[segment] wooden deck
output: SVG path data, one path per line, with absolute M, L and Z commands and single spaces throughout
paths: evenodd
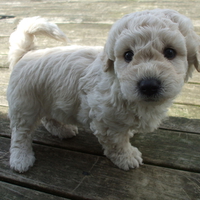
M 35 133 L 33 146 L 37 159 L 35 165 L 27 173 L 19 174 L 9 169 L 9 162 L 10 130 L 7 115 L 8 106 L 5 95 L 10 73 L 7 67 L 8 39 L 19 20 L 25 17 L 41 15 L 58 24 L 61 29 L 67 34 L 71 44 L 86 45 L 104 45 L 109 30 L 114 21 L 120 18 L 125 14 L 146 9 L 161 8 L 169 8 L 174 9 L 186 15 L 192 19 L 196 30 L 200 35 L 200 0 L 168 0 L 164 1 L 154 0 L 135 0 L 130 1 L 116 0 L 72 0 L 68 1 L 64 0 L 0 0 L 0 7 L 0 128 L 0 200 L 25 200 L 29 199 L 36 200 L 42 200 L 46 199 L 57 200 L 71 199 L 132 200 L 195 200 L 200 199 L 200 74 L 195 73 L 193 79 L 187 84 L 169 112 L 169 117 L 158 130 L 152 133 L 138 134 L 132 139 L 132 143 L 140 149 L 143 154 L 145 164 L 138 169 L 132 170 L 127 172 L 119 169 L 110 162 L 107 158 L 102 155 L 102 150 L 96 138 L 92 134 L 81 131 L 77 137 L 67 140 L 61 140 L 51 136 L 41 125 Z M 45 38 L 38 38 L 38 44 L 41 48 L 62 45 L 61 43 Z

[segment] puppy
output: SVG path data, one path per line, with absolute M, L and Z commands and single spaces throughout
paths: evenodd
M 7 92 L 9 107 L 10 126 L 12 131 L 10 154 L 10 167 L 21 173 L 27 171 L 34 163 L 35 159 L 32 147 L 32 135 L 40 119 L 49 132 L 61 138 L 68 138 L 74 136 L 78 133 L 77 125 L 81 124 L 91 129 L 98 139 L 104 150 L 104 154 L 116 165 L 120 168 L 126 170 L 139 167 L 142 163 L 141 152 L 130 144 L 129 139 L 136 132 L 149 132 L 155 130 L 166 116 L 167 111 L 174 99 L 180 92 L 184 84 L 191 75 L 194 69 L 200 72 L 200 38 L 194 31 L 191 21 L 186 17 L 173 10 L 156 9 L 133 13 L 125 16 L 113 25 L 104 48 L 98 47 L 59 47 L 39 50 L 35 50 L 34 41 L 35 35 L 42 34 L 64 42 L 67 36 L 54 24 L 50 23 L 39 17 L 27 18 L 21 21 L 17 28 L 10 38 L 10 49 L 9 54 L 10 68 L 13 68 Z

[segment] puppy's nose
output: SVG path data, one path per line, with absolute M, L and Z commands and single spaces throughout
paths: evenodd
M 161 86 L 161 81 L 157 79 L 153 78 L 145 78 L 147 79 L 142 79 L 138 84 L 138 86 L 140 93 L 144 95 L 149 97 L 152 96 L 153 96 L 159 93 Z

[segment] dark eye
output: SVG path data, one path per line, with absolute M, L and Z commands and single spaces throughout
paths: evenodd
M 174 49 L 170 48 L 168 48 L 164 49 L 164 53 L 163 51 L 164 57 L 165 57 L 170 60 L 174 59 L 175 58 L 177 53 L 176 52 Z
M 134 55 L 135 54 L 131 51 L 128 51 L 124 53 L 124 58 L 127 63 L 131 62 Z

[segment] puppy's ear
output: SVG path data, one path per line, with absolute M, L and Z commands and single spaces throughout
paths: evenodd
M 114 61 L 110 60 L 112 59 L 108 59 L 106 60 L 105 61 L 104 66 L 103 70 L 105 71 L 103 72 L 106 72 L 114 68 Z
M 110 71 L 110 70 L 114 69 L 114 61 L 110 59 L 106 52 L 104 51 L 102 55 L 103 67 L 103 71 L 106 72 Z
M 194 70 L 194 67 L 199 73 L 200 71 L 200 36 L 198 36 L 192 29 L 191 32 L 187 37 L 186 35 L 186 43 L 188 55 L 188 70 L 185 78 L 185 82 L 187 82 L 190 77 L 192 77 L 192 74 Z
M 191 35 L 189 38 L 186 38 L 188 54 L 188 62 L 192 64 L 196 69 L 199 73 L 200 71 L 200 36 L 196 34 L 194 30 L 192 30 Z
M 194 60 L 194 65 L 197 71 L 200 72 L 200 39 L 199 41 L 199 47 L 196 53 Z

